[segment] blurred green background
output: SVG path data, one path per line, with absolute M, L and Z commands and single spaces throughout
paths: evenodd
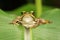
M 13 1 L 11 0 L 1 0 L 0 3 L 1 4 L 0 7 L 0 40 L 24 40 L 24 28 L 20 25 L 21 26 L 8 24 L 14 19 L 16 19 L 14 18 L 20 15 L 21 15 L 21 11 L 25 11 L 23 10 L 28 11 L 34 10 L 36 13 L 36 8 L 34 0 L 18 0 L 20 1 L 16 0 L 18 1 L 14 0 Z M 49 24 L 41 25 L 39 27 L 32 29 L 32 36 L 33 40 L 60 40 L 60 12 L 59 3 L 60 1 L 58 0 L 43 0 L 42 3 L 43 4 L 42 9 L 42 13 L 41 18 L 48 19 L 46 20 L 50 20 L 54 23 Z M 56 2 L 55 3 L 55 1 L 56 1 Z

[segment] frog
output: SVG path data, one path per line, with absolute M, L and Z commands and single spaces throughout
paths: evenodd
M 41 18 L 37 18 L 33 15 L 34 13 L 34 11 L 27 12 L 25 11 L 20 12 L 22 13 L 22 15 L 17 17 L 15 17 L 17 18 L 13 20 L 10 24 L 20 24 L 24 26 L 26 28 L 35 28 L 42 24 L 52 23 L 48 20 L 45 20 Z

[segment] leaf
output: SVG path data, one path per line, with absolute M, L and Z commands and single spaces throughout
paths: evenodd
M 42 15 L 42 18 L 47 19 L 47 20 L 51 20 L 52 22 L 51 24 L 45 24 L 45 25 L 41 25 L 35 29 L 33 30 L 33 40 L 60 40 L 60 9 L 53 9 L 45 12 L 45 14 Z M 46 15 L 45 15 L 46 14 Z
M 23 27 L 21 31 L 16 25 L 13 25 L 9 24 L 15 16 L 11 14 L 8 14 L 4 12 L 1 10 L 0 11 L 0 40 L 23 40 Z
M 33 40 L 60 40 L 60 9 L 51 7 L 44 6 L 43 9 L 43 13 L 41 17 L 42 18 L 47 19 L 45 20 L 50 20 L 54 23 L 49 24 L 41 25 L 39 27 L 32 29 L 33 36 Z M 24 40 L 24 28 L 21 26 L 8 24 L 16 17 L 16 14 L 19 15 L 21 11 L 25 10 L 28 11 L 33 10 L 31 9 L 35 10 L 34 8 L 36 8 L 32 5 L 27 5 L 25 6 L 20 8 L 13 11 L 11 11 L 9 12 L 0 10 L 0 40 Z M 28 9 L 29 7 L 30 9 Z M 10 15 L 10 13 L 11 13 L 11 14 Z

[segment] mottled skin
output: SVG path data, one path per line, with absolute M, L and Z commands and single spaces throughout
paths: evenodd
M 11 24 L 17 24 L 15 23 L 21 24 L 27 28 L 34 28 L 41 24 L 45 24 L 50 23 L 50 21 L 39 18 L 34 18 L 36 17 L 32 14 L 35 13 L 33 11 L 29 12 L 27 12 L 23 11 L 22 13 L 24 14 L 22 16 L 18 16 L 16 19 L 11 22 Z

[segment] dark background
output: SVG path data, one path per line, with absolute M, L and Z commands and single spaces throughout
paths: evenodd
M 33 0 L 0 0 L 0 8 L 4 10 L 12 10 L 18 7 L 22 7 L 21 6 L 26 4 L 30 2 L 30 3 L 35 4 L 35 1 Z M 45 5 L 50 6 L 59 7 L 60 9 L 60 0 L 42 0 L 42 4 Z

